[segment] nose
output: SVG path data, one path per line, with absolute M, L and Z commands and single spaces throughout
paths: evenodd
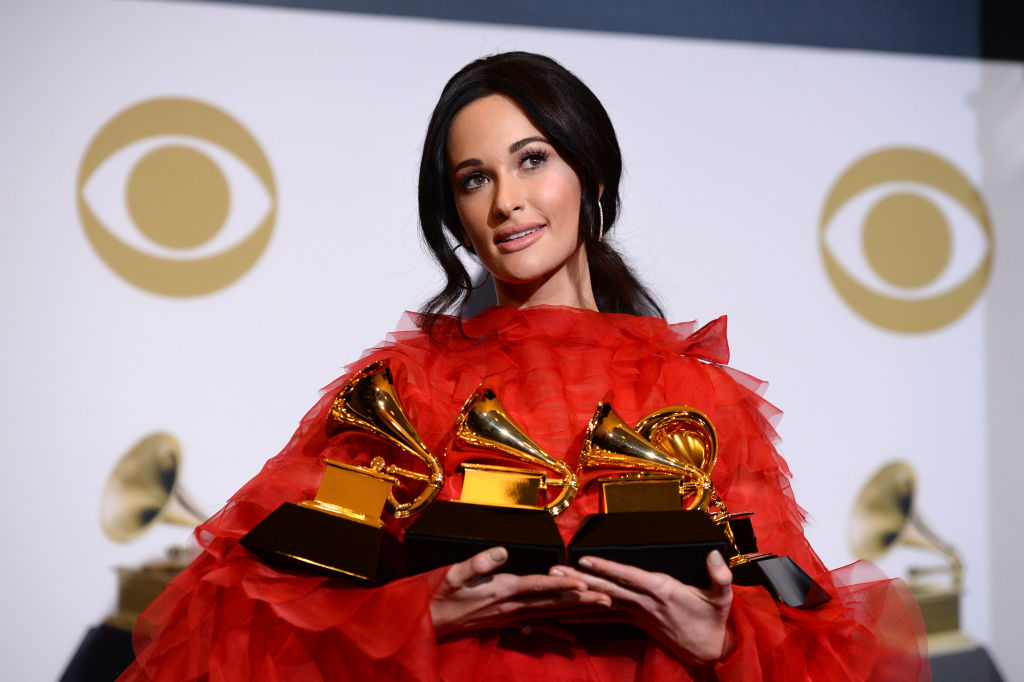
M 496 178 L 492 202 L 492 211 L 496 219 L 501 220 L 509 218 L 517 211 L 521 211 L 524 206 L 524 197 L 522 184 L 512 175 Z

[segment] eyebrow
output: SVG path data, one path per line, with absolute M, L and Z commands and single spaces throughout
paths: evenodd
M 532 136 L 530 137 L 524 138 L 510 145 L 509 149 L 509 153 L 515 153 L 531 142 L 543 142 L 547 143 L 546 139 L 540 136 Z
M 508 151 L 511 154 L 517 152 L 527 145 L 533 142 L 540 142 L 549 143 L 543 136 L 532 136 L 526 138 L 520 139 L 509 146 Z M 469 167 L 483 165 L 483 161 L 478 158 L 471 158 L 463 161 L 456 165 L 451 171 L 453 174 L 464 168 Z

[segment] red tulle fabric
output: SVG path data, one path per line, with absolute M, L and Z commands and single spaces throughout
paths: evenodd
M 540 632 L 480 631 L 437 639 L 429 615 L 429 601 L 443 578 L 445 568 L 372 588 L 356 587 L 346 581 L 269 568 L 240 546 L 237 540 L 283 502 L 312 498 L 320 482 L 325 457 L 364 463 L 378 453 L 405 466 L 418 466 L 371 437 L 352 433 L 328 440 L 324 434 L 325 412 L 345 377 L 328 386 L 285 449 L 196 532 L 204 553 L 149 607 L 135 629 L 136 662 L 120 679 L 185 681 L 462 680 L 926 680 L 931 678 L 923 654 L 923 623 L 906 587 L 863 563 L 828 572 L 803 537 L 804 512 L 797 506 L 790 487 L 789 470 L 774 448 L 776 409 L 758 395 L 764 384 L 729 367 L 724 317 L 698 330 L 693 323 L 667 324 L 664 320 L 551 307 L 519 310 L 497 306 L 460 325 L 444 318 L 433 339 L 416 329 L 414 317 L 348 369 L 353 372 L 373 360 L 390 358 L 398 393 L 411 420 L 431 450 L 442 457 L 453 422 L 465 399 L 485 378 L 494 386 L 510 415 L 545 451 L 575 467 L 588 421 L 599 400 L 609 396 L 616 411 L 630 424 L 656 408 L 682 403 L 706 412 L 719 432 L 719 455 L 712 479 L 732 510 L 752 511 L 760 548 L 791 557 L 830 592 L 834 599 L 815 610 L 797 610 L 779 604 L 760 587 L 736 587 L 730 619 L 734 645 L 714 669 L 689 669 L 651 639 L 569 640 Z M 595 486 L 585 487 L 556 522 L 568 540 L 586 515 L 599 511 Z M 467 455 L 454 450 L 445 457 L 446 484 L 440 499 L 457 497 L 461 479 L 455 468 Z M 391 520 L 396 533 L 405 525 Z

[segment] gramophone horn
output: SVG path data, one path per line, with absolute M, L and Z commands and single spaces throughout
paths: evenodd
M 106 482 L 101 498 L 100 521 L 103 532 L 113 541 L 124 542 L 140 535 L 151 525 L 158 522 L 174 523 L 194 527 L 207 519 L 178 484 L 181 459 L 179 443 L 167 433 L 154 433 L 140 440 L 121 458 Z
M 922 519 L 914 508 L 915 478 L 912 467 L 904 461 L 895 461 L 884 466 L 867 482 L 857 498 L 851 518 L 849 529 L 850 547 L 855 555 L 874 561 L 896 545 L 908 545 L 937 552 L 949 558 L 955 587 L 959 588 L 962 578 L 962 562 L 954 548 L 942 540 Z
M 609 403 L 602 401 L 598 406 L 588 426 L 580 459 L 580 468 L 621 468 L 669 474 L 683 477 L 683 491 L 695 493 L 694 500 L 685 508 L 705 510 L 715 493 L 709 475 L 691 463 L 678 460 L 655 447 L 645 438 L 627 425 L 614 411 Z
M 711 422 L 705 414 L 689 406 L 669 406 L 655 411 L 644 417 L 637 425 L 635 430 L 657 449 L 698 468 L 708 475 L 713 470 L 717 456 L 717 435 Z
M 569 506 L 577 490 L 577 476 L 567 465 L 544 452 L 509 416 L 491 388 L 481 385 L 466 401 L 456 421 L 453 437 L 455 441 L 478 448 L 498 451 L 524 462 L 545 467 L 561 475 L 561 480 L 546 479 L 545 485 L 561 486 L 562 490 L 557 497 L 544 507 L 553 515 L 557 515 Z
M 353 375 L 340 390 L 328 413 L 326 430 L 329 437 L 347 429 L 362 430 L 375 435 L 398 447 L 422 461 L 428 470 L 427 475 L 405 470 L 391 463 L 383 470 L 389 474 L 414 479 L 425 484 L 424 490 L 411 502 L 399 503 L 390 492 L 387 505 L 394 517 L 401 518 L 412 515 L 435 498 L 443 485 L 443 475 L 438 460 L 428 449 L 406 415 L 396 392 L 388 361 L 382 360 L 373 363 Z

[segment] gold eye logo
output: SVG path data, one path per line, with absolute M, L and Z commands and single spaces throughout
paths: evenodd
M 77 202 L 80 219 L 89 242 L 103 261 L 125 280 L 150 292 L 181 298 L 214 292 L 237 280 L 254 265 L 268 244 L 276 215 L 276 188 L 268 160 L 253 137 L 231 116 L 209 105 L 190 99 L 163 98 L 145 101 L 123 111 L 107 122 L 91 141 L 81 161 L 77 182 Z M 246 236 L 239 225 L 255 225 Z
M 963 314 L 983 292 L 989 278 L 993 255 L 993 231 L 981 194 L 959 170 L 945 160 L 927 151 L 909 148 L 889 148 L 864 156 L 848 168 L 831 188 L 824 205 L 819 230 L 819 241 L 825 268 L 836 291 L 860 316 L 886 329 L 903 332 L 926 332 L 945 326 Z

